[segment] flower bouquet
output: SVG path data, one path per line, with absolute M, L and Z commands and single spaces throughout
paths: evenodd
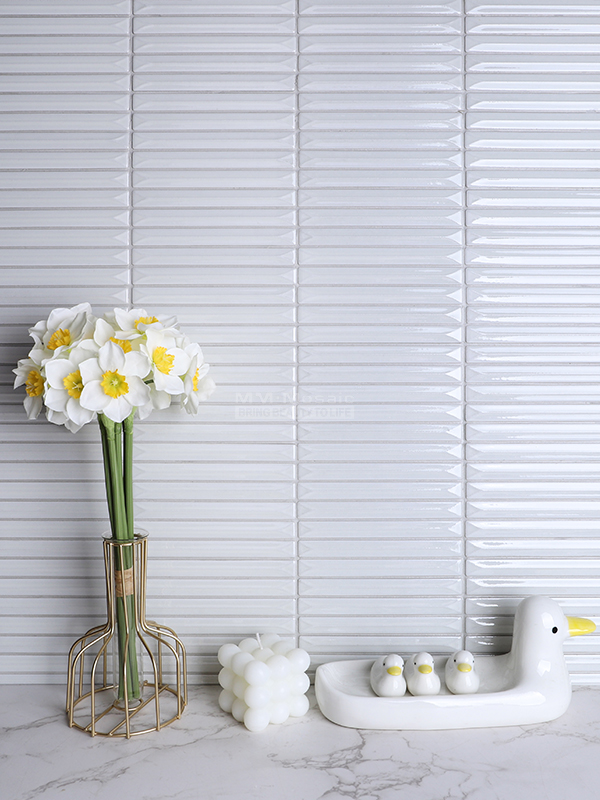
M 28 331 L 35 342 L 27 358 L 20 360 L 15 370 L 15 388 L 24 384 L 26 393 L 24 404 L 28 417 L 34 420 L 45 406 L 47 420 L 74 433 L 97 418 L 100 427 L 107 499 L 112 539 L 121 542 L 134 540 L 133 484 L 132 478 L 133 426 L 134 418 L 144 419 L 154 410 L 164 409 L 177 401 L 189 414 L 197 414 L 199 403 L 210 395 L 214 386 L 200 348 L 179 330 L 175 318 L 149 315 L 145 309 L 118 309 L 96 318 L 87 302 L 69 309 L 58 308 Z M 135 595 L 127 588 L 133 568 L 133 547 L 115 547 L 116 607 L 119 671 L 118 696 L 137 699 L 141 696 L 135 633 L 127 621 L 134 617 Z

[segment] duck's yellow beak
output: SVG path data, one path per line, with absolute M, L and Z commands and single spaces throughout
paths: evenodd
M 426 664 L 425 664 L 418 666 L 418 671 L 423 674 L 428 674 L 432 672 L 433 671 L 431 666 Z
M 397 666 L 393 666 L 387 669 L 388 674 L 392 675 L 393 676 L 398 676 L 402 674 L 402 670 L 401 667 Z
M 470 672 L 472 668 L 471 667 L 468 663 L 461 663 L 457 665 L 457 669 L 462 672 L 466 673 Z
M 589 619 L 567 616 L 567 620 L 569 625 L 569 632 L 570 636 L 576 636 L 594 632 L 596 629 L 595 623 Z

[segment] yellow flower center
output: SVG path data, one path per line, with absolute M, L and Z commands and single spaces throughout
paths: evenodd
M 195 373 L 193 379 L 193 390 L 196 391 L 198 390 L 198 384 L 199 368 L 198 368 Z
M 131 344 L 128 340 L 124 340 L 113 337 L 109 340 L 115 343 L 120 346 L 122 350 L 126 353 L 131 352 L 132 348 Z
M 62 329 L 58 328 L 52 335 L 48 343 L 47 347 L 51 350 L 55 350 L 59 347 L 65 345 L 69 345 L 71 341 L 70 329 Z
M 129 392 L 129 387 L 124 376 L 115 371 L 108 371 L 103 374 L 101 385 L 105 393 L 111 397 L 116 398 Z
M 139 325 L 142 324 L 150 325 L 151 324 L 159 321 L 155 316 L 141 317 L 135 321 L 134 326 L 137 330 Z
M 80 371 L 76 370 L 63 379 L 63 383 L 66 390 L 70 396 L 76 399 L 79 399 L 83 390 L 83 384 Z
M 167 354 L 167 349 L 164 347 L 156 347 L 153 352 L 153 361 L 157 369 L 164 374 L 169 374 L 173 367 L 175 356 Z
M 33 397 L 37 397 L 43 394 L 44 386 L 44 380 L 39 372 L 32 370 L 29 374 L 26 381 L 26 391 L 28 396 Z

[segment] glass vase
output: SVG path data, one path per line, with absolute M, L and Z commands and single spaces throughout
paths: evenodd
M 107 595 L 108 612 L 116 631 L 111 641 L 114 703 L 119 707 L 134 706 L 141 704 L 144 689 L 143 670 L 144 659 L 143 655 L 142 640 L 138 633 L 140 613 L 144 599 L 143 595 L 144 581 L 140 580 L 142 573 L 141 548 L 130 541 L 118 542 L 107 537 L 109 546 L 108 555 L 113 560 Z

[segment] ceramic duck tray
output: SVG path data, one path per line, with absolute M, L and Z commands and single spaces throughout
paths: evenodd
M 370 687 L 370 671 L 373 659 L 324 663 L 317 669 L 315 685 L 317 701 L 324 716 L 333 722 L 346 727 L 388 730 L 436 730 L 521 725 L 549 721 L 562 715 L 568 707 L 571 696 L 571 685 L 561 645 L 567 637 L 594 631 L 596 626 L 589 620 L 565 616 L 559 605 L 551 599 L 543 597 L 528 597 L 519 604 L 515 616 L 512 647 L 508 654 L 497 656 L 476 656 L 475 663 L 481 681 L 477 694 L 453 695 L 442 685 L 441 693 L 434 696 L 377 697 Z M 435 670 L 443 675 L 446 656 L 435 659 Z

